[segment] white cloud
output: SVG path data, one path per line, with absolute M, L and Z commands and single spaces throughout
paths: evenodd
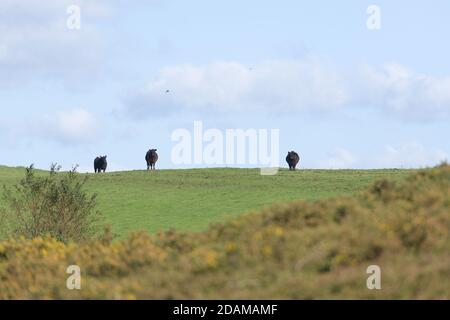
M 320 164 L 321 169 L 322 168 L 337 169 L 342 169 L 353 168 L 355 164 L 357 161 L 355 157 L 350 151 L 343 148 L 338 147 L 328 154 L 328 159 Z
M 98 133 L 102 125 L 94 114 L 84 108 L 74 108 L 52 114 L 47 114 L 35 116 L 30 116 L 20 119 L 8 118 L 10 119 L 0 119 L 0 138 L 7 138 L 5 142 L 12 141 L 16 144 L 24 142 L 25 143 L 38 140 L 60 143 L 64 145 L 88 144 L 93 143 L 98 140 Z
M 2 70 L 0 77 L 0 86 L 22 85 L 27 81 L 39 80 L 39 76 L 48 76 L 75 82 L 79 80 L 78 75 L 87 75 L 91 77 L 101 69 L 102 38 L 95 24 L 97 20 L 108 16 L 110 7 L 106 1 L 70 0 L 55 1 L 51 0 L 1 0 L 0 5 L 0 66 Z M 68 18 L 67 7 L 75 3 L 81 7 L 81 30 L 68 30 L 66 23 Z
M 417 120 L 438 120 L 450 116 L 450 77 L 437 77 L 419 74 L 399 64 L 387 64 L 380 67 L 364 66 L 344 73 L 335 66 L 321 58 L 313 57 L 301 60 L 273 60 L 250 65 L 237 62 L 217 62 L 201 66 L 183 65 L 168 66 L 161 69 L 151 81 L 125 99 L 128 112 L 137 117 L 180 110 L 221 112 L 238 111 L 280 113 L 304 111 L 315 112 L 331 112 L 358 107 L 370 107 L 388 115 L 394 115 L 402 119 Z
M 372 168 L 422 168 L 435 166 L 444 161 L 450 160 L 449 154 L 442 149 L 434 148 L 428 148 L 417 142 L 411 142 L 398 145 L 386 145 L 383 149 L 373 150 L 373 153 L 367 154 L 363 157 L 356 157 L 353 152 L 344 148 L 338 147 L 328 153 L 326 160 L 316 162 L 318 163 L 312 168 L 339 169 Z
M 368 66 L 363 67 L 360 77 L 360 86 L 355 86 L 355 96 L 359 96 L 362 102 L 366 102 L 374 107 L 384 108 L 387 111 L 405 118 L 428 119 L 437 119 L 450 115 L 450 76 L 442 77 L 436 77 L 417 73 L 399 64 L 393 63 L 386 64 L 379 68 Z
M 223 112 L 244 110 L 253 111 L 269 111 L 273 113 L 284 112 L 294 110 L 336 110 L 347 102 L 347 94 L 337 71 L 325 61 L 315 58 L 305 60 L 267 61 L 251 66 L 236 62 L 217 62 L 202 66 L 185 65 L 166 67 L 160 70 L 155 79 L 147 84 L 143 89 L 127 98 L 128 111 L 139 117 L 154 112 L 165 112 L 181 110 Z
M 53 123 L 51 130 L 60 140 L 78 143 L 79 142 L 87 142 L 95 139 L 98 125 L 95 116 L 91 113 L 84 109 L 80 108 L 64 112 L 59 112 Z
M 442 150 L 436 149 L 431 150 L 416 142 L 412 142 L 397 146 L 387 145 L 382 153 L 377 160 L 376 166 L 384 168 L 411 168 L 435 166 L 441 162 L 450 159 L 446 153 Z

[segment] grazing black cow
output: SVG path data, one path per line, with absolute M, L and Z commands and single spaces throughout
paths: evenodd
M 286 162 L 288 163 L 290 171 L 291 170 L 295 170 L 297 165 L 299 161 L 299 155 L 294 151 L 290 151 L 286 157 Z
M 94 165 L 95 173 L 100 173 L 101 171 L 105 172 L 107 167 L 107 156 L 97 156 L 94 161 Z
M 146 154 L 145 159 L 147 163 L 147 170 L 155 170 L 155 165 L 158 160 L 158 158 L 157 149 L 150 149 Z

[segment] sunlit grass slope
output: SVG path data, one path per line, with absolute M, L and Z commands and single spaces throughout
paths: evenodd
M 89 192 L 98 194 L 99 209 L 104 216 L 105 224 L 110 224 L 115 235 L 123 236 L 132 231 L 145 230 L 152 232 L 169 229 L 200 231 L 206 229 L 211 222 L 219 222 L 253 209 L 257 210 L 266 205 L 299 199 L 314 200 L 356 193 L 375 180 L 385 178 L 400 180 L 411 171 L 403 170 L 300 170 L 293 172 L 284 169 L 274 176 L 261 176 L 258 169 L 242 169 L 223 168 L 219 169 L 160 170 L 153 172 L 141 171 L 115 172 L 103 174 L 90 174 L 87 186 Z M 10 185 L 23 177 L 25 169 L 0 167 L 0 185 Z

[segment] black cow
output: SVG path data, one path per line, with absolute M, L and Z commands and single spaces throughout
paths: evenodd
M 150 149 L 146 154 L 145 159 L 147 163 L 147 170 L 155 170 L 155 165 L 158 160 L 158 158 L 157 149 Z
M 288 163 L 290 171 L 291 170 L 295 170 L 297 165 L 299 161 L 299 155 L 294 151 L 290 151 L 286 157 L 286 162 Z
M 95 158 L 94 163 L 94 167 L 95 173 L 100 173 L 101 171 L 105 172 L 107 168 L 107 156 L 99 156 Z

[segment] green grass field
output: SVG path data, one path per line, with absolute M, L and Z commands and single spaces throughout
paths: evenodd
M 373 181 L 383 178 L 398 180 L 410 174 L 411 170 L 300 170 L 293 172 L 284 169 L 274 176 L 261 176 L 258 169 L 241 169 L 219 168 L 217 169 L 161 170 L 153 172 L 141 171 L 117 172 L 102 174 L 90 174 L 87 185 L 89 192 L 98 194 L 99 211 L 103 214 L 105 224 L 110 224 L 114 233 L 122 237 L 133 231 L 140 230 L 147 230 L 153 233 L 160 230 L 173 229 L 189 231 L 205 230 L 210 223 L 223 221 L 248 211 L 257 210 L 266 205 L 299 199 L 314 200 L 338 196 L 355 194 Z M 0 167 L 0 185 L 10 185 L 20 180 L 24 175 L 24 168 L 14 168 Z

